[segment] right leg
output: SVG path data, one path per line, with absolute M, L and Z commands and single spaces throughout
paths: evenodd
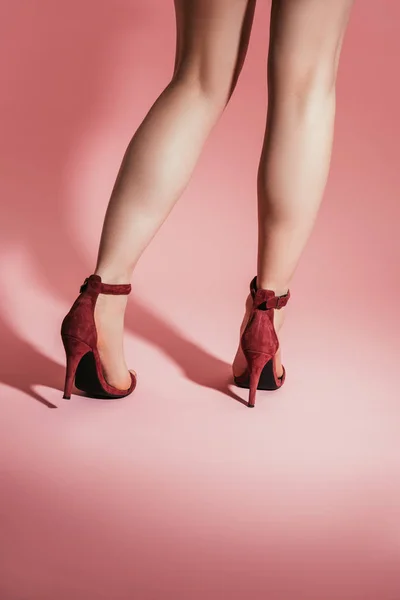
M 212 128 L 224 109 L 236 84 L 247 48 L 256 0 L 175 0 L 177 31 L 176 60 L 173 78 L 152 107 L 130 142 L 123 159 L 106 213 L 95 272 L 107 283 L 127 283 L 140 256 L 168 215 L 190 179 L 202 148 Z M 126 297 L 99 295 L 95 315 L 98 334 L 98 348 L 106 379 L 111 384 L 119 388 L 125 388 L 131 379 L 124 358 L 122 339 Z
M 272 0 L 268 70 L 268 111 L 266 128 L 258 175 L 258 208 L 259 236 L 257 282 L 258 287 L 272 290 L 278 295 L 286 294 L 292 276 L 313 226 L 323 194 L 329 170 L 334 128 L 335 106 L 335 86 L 341 48 L 352 5 L 354 0 Z M 246 369 L 246 361 L 239 345 L 233 367 L 234 375 L 240 375 Z M 275 311 L 274 320 L 277 332 L 282 326 L 285 308 Z M 252 303 L 250 295 L 247 300 L 246 313 L 241 328 L 241 334 L 246 324 Z M 279 351 L 277 357 L 277 375 L 283 373 Z

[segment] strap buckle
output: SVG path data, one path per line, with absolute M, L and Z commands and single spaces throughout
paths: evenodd
M 271 301 L 271 305 L 270 305 L 268 300 L 267 304 L 268 308 L 280 309 L 286 305 L 290 297 L 290 293 L 288 289 L 288 291 L 286 294 L 279 296 L 274 296 L 270 301 Z

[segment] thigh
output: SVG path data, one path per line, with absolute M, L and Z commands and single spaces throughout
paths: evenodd
M 190 77 L 198 79 L 205 91 L 220 91 L 222 87 L 229 91 L 233 90 L 244 62 L 248 46 L 256 4 L 256 0 L 175 0 L 177 36 L 176 54 L 174 72 L 174 77 Z
M 293 68 L 296 73 L 303 71 L 304 75 L 310 72 L 314 75 L 318 68 L 326 75 L 328 71 L 331 79 L 335 80 L 344 35 L 348 22 L 354 0 L 272 0 L 270 32 L 270 66 L 282 67 L 274 70 L 275 77 L 287 74 L 287 70 Z

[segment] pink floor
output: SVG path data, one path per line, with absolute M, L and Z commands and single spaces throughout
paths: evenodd
M 399 341 L 399 124 L 398 34 L 399 4 L 391 0 L 357 2 L 343 51 L 339 80 L 336 135 L 331 173 L 321 213 L 292 285 L 282 343 L 287 382 L 280 391 L 259 393 L 254 411 L 245 407 L 246 392 L 231 385 L 230 370 L 249 281 L 255 272 L 256 232 L 255 175 L 265 115 L 265 61 L 269 2 L 259 5 L 247 63 L 237 93 L 209 141 L 189 188 L 141 261 L 132 281 L 133 290 L 126 322 L 126 349 L 129 365 L 139 373 L 138 388 L 130 398 L 108 403 L 74 395 L 70 401 L 63 400 L 64 357 L 58 324 L 93 267 L 103 213 L 121 156 L 130 135 L 169 77 L 173 56 L 173 15 L 169 4 L 158 1 L 78 2 L 58 3 L 42 0 L 43 12 L 29 1 L 3 6 L 1 67 L 6 68 L 6 93 L 2 95 L 0 287 L 0 600 L 400 600 L 400 407 L 398 385 Z

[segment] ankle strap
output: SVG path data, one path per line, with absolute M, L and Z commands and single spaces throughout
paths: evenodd
M 80 288 L 80 293 L 81 293 L 88 289 L 92 290 L 96 293 L 108 294 L 117 295 L 128 295 L 131 291 L 131 284 L 109 284 L 103 283 L 100 276 L 95 274 L 91 274 L 84 282 Z
M 280 296 L 276 296 L 272 290 L 266 290 L 261 288 L 257 288 L 257 275 L 252 280 L 250 284 L 250 291 L 255 303 L 258 308 L 267 309 L 280 309 L 286 305 L 290 297 L 290 290 L 285 294 Z

